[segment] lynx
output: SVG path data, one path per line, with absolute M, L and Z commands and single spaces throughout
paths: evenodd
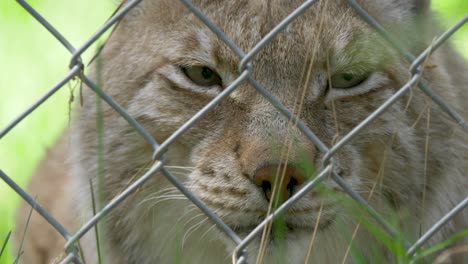
M 251 76 L 293 113 L 330 148 L 410 80 L 409 63 L 344 1 L 318 1 L 281 32 L 252 59 Z M 246 81 L 171 145 L 164 156 L 167 168 L 242 238 L 264 219 L 270 208 L 288 199 L 326 166 L 323 153 L 286 117 Z M 88 74 L 156 139 L 160 144 L 215 97 L 234 82 L 239 75 L 240 58 L 189 10 L 178 1 L 162 0 L 144 0 L 121 19 Z M 333 170 L 401 233 L 404 239 L 414 242 L 467 195 L 468 152 L 466 131 L 415 86 L 332 157 Z M 82 106 L 78 105 L 70 128 L 50 151 L 32 180 L 30 192 L 73 233 L 92 215 L 90 181 L 97 190 L 99 173 L 104 175 L 102 193 L 107 203 L 152 166 L 152 147 L 109 105 L 102 103 L 103 128 L 102 144 L 98 144 L 96 94 L 84 86 Z M 159 172 L 108 214 L 103 222 L 105 263 L 230 263 L 235 244 Z M 248 263 L 392 263 L 397 261 L 388 245 L 372 231 L 375 221 L 353 203 L 332 178 L 327 176 L 319 186 L 293 204 L 270 228 L 247 247 Z M 244 52 L 249 51 L 284 18 L 303 3 L 299 0 L 212 1 L 198 0 L 193 3 Z M 420 54 L 440 32 L 427 0 L 360 0 L 360 5 L 390 32 L 401 40 L 401 45 L 414 54 Z M 422 80 L 466 118 L 468 67 L 449 44 L 443 44 L 424 63 Z M 51 263 L 63 257 L 64 240 L 39 216 L 34 214 L 26 238 L 22 260 L 26 263 Z M 468 214 L 465 209 L 446 224 L 424 247 L 429 247 L 467 228 Z M 97 263 L 96 238 L 91 230 L 80 242 L 86 263 Z M 442 253 L 455 252 L 466 242 L 460 241 L 425 259 L 430 262 Z M 28 209 L 24 207 L 18 217 L 19 230 L 23 229 Z M 449 262 L 462 263 L 461 254 L 452 253 Z M 103 162 L 98 163 L 101 151 Z

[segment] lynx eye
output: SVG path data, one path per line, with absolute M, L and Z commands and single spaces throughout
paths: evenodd
M 222 84 L 222 80 L 220 76 L 214 71 L 208 67 L 204 66 L 189 66 L 187 67 L 183 67 L 182 70 L 187 77 L 194 83 L 197 85 L 207 87 L 217 85 L 221 86 Z
M 362 83 L 368 78 L 370 74 L 369 73 L 357 75 L 358 74 L 344 73 L 338 73 L 340 74 L 336 74 L 331 77 L 331 85 L 333 88 L 342 89 L 351 88 L 356 86 Z

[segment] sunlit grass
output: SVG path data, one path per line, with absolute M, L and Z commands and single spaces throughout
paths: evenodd
M 14 1 L 0 1 L 0 130 L 4 127 L 62 78 L 68 71 L 70 55 L 66 49 L 19 5 Z M 69 115 L 68 103 L 70 94 L 69 87 L 63 87 L 60 91 L 0 140 L 0 168 L 21 186 L 25 186 L 36 165 L 47 149 L 55 140 L 67 124 Z M 113 1 L 99 1 L 86 0 L 82 1 L 27 1 L 54 26 L 76 47 L 80 46 L 113 12 Z M 14 212 L 20 198 L 2 182 L 0 182 L 0 246 L 10 230 L 14 228 Z M 8 246 L 0 258 L 0 264 L 12 263 L 11 250 Z M 89 58 L 91 54 L 87 53 L 83 58 Z M 93 53 L 95 48 L 90 49 Z

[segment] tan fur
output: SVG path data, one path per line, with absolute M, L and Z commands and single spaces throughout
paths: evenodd
M 303 121 L 328 146 L 351 130 L 409 80 L 409 64 L 343 1 L 321 1 L 289 26 L 254 57 L 252 76 L 292 111 L 299 114 Z M 348 184 L 413 241 L 465 197 L 468 189 L 467 134 L 415 87 L 334 156 L 335 168 Z M 109 40 L 98 60 L 102 62 L 103 89 L 134 117 L 161 143 L 220 92 L 220 87 L 196 87 L 175 65 L 206 65 L 218 72 L 225 87 L 238 77 L 239 58 L 191 13 L 176 1 L 145 0 L 125 17 Z M 323 156 L 308 139 L 247 83 L 243 84 L 172 145 L 166 155 L 168 165 L 190 167 L 185 170 L 168 168 L 242 237 L 264 218 L 268 205 L 262 190 L 252 182 L 255 172 L 263 164 L 277 164 L 285 161 L 298 167 L 313 166 L 318 173 L 323 167 Z M 110 263 L 174 263 L 179 256 L 183 263 L 228 263 L 235 245 L 187 200 L 175 195 L 180 194 L 158 173 L 106 217 L 106 260 Z M 84 88 L 84 107 L 77 106 L 79 115 L 74 118 L 67 149 L 67 135 L 52 149 L 33 180 L 31 192 L 73 232 L 90 214 L 89 178 L 98 181 L 95 94 Z M 335 197 L 314 191 L 295 203 L 284 219 L 293 230 L 287 234 L 284 250 L 288 263 L 303 263 L 322 203 L 320 224 L 332 224 L 318 230 L 309 263 L 341 263 L 360 214 Z M 249 50 L 278 23 L 302 2 L 297 0 L 215 1 L 200 0 L 193 2 L 245 52 Z M 113 109 L 103 104 L 104 121 L 105 199 L 109 201 L 150 167 L 152 149 Z M 364 1 L 360 4 L 387 28 L 401 37 L 406 48 L 417 55 L 429 45 L 438 30 L 428 8 L 428 1 Z M 467 119 L 466 65 L 448 44 L 444 44 L 426 63 L 424 80 Z M 26 240 L 25 263 L 47 263 L 61 252 L 62 240 L 35 214 Z M 373 249 L 392 261 L 391 255 L 362 225 L 353 243 L 371 263 Z M 353 88 L 341 89 L 326 87 L 329 75 L 348 72 L 359 73 L 373 72 L 363 84 Z M 468 226 L 466 210 L 431 239 L 431 245 Z M 91 231 L 81 242 L 88 263 L 96 263 L 94 235 Z M 281 263 L 274 252 L 280 250 L 270 243 L 263 259 L 264 263 Z M 249 263 L 255 263 L 259 240 L 249 247 Z M 341 194 L 341 189 L 328 177 L 324 185 Z M 23 221 L 26 213 L 21 213 L 18 221 Z M 347 262 L 352 264 L 353 258 L 348 255 Z M 77 220 L 72 225 L 67 217 Z

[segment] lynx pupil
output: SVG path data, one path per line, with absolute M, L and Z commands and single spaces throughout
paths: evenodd
M 214 72 L 210 69 L 207 67 L 203 67 L 201 73 L 201 74 L 204 79 L 209 80 L 213 78 L 214 76 Z
M 345 74 L 342 74 L 343 79 L 346 81 L 351 81 L 354 77 L 353 75 L 348 73 L 343 73 Z

